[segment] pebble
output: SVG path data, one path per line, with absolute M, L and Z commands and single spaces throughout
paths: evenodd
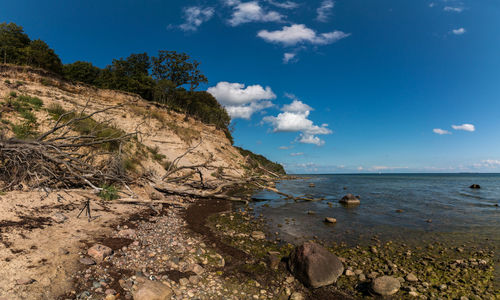
M 337 222 L 338 221 L 334 218 L 330 217 L 326 217 L 324 221 L 327 223 L 329 223 L 333 224 Z
M 377 294 L 384 296 L 389 296 L 394 294 L 398 292 L 401 286 L 399 281 L 395 278 L 390 276 L 383 276 L 377 278 L 373 280 L 371 287 L 373 291 Z
M 251 237 L 258 240 L 261 240 L 266 238 L 265 234 L 261 231 L 254 231 L 251 233 Z
M 351 270 L 347 269 L 345 272 L 345 275 L 348 276 L 353 276 L 356 274 Z
M 410 282 L 414 282 L 418 281 L 418 278 L 413 273 L 409 273 L 406 277 L 406 280 Z

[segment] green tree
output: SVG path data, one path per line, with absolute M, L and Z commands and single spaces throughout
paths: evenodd
M 23 49 L 29 46 L 31 41 L 26 33 L 25 35 L 23 28 L 13 23 L 4 23 L 6 22 L 0 24 L 0 56 L 3 63 L 21 64 L 25 61 L 24 53 Z
M 99 81 L 97 81 L 101 74 L 102 70 L 89 62 L 77 61 L 75 63 L 69 64 L 64 65 L 63 69 L 63 73 L 65 78 L 70 80 L 75 81 L 86 83 L 92 85 L 97 85 Z
M 30 45 L 24 49 L 25 57 L 25 64 L 35 67 L 41 68 L 58 74 L 62 74 L 63 66 L 61 61 L 57 54 L 42 40 L 38 39 L 38 40 L 31 41 Z
M 199 84 L 208 82 L 207 78 L 203 75 L 199 69 L 200 62 L 191 59 L 190 56 L 184 53 L 179 53 L 175 51 L 168 51 L 160 50 L 157 57 L 152 57 L 152 72 L 153 78 L 157 81 L 164 80 L 168 80 L 175 84 L 176 87 L 180 87 L 184 85 L 189 85 L 190 90 L 192 91 L 197 88 Z

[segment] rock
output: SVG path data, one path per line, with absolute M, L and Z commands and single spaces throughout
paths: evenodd
M 203 267 L 198 264 L 193 264 L 195 265 L 191 268 L 193 272 L 197 274 L 198 275 L 199 275 L 203 274 L 205 270 L 204 269 Z
M 167 300 L 171 299 L 172 295 L 172 290 L 165 285 L 161 283 L 156 281 L 145 280 L 139 283 L 136 290 L 133 293 L 133 300 Z
M 317 213 L 313 211 L 311 211 L 306 212 L 310 215 L 314 215 Z
M 373 280 L 371 287 L 372 291 L 379 295 L 383 296 L 387 296 L 392 295 L 398 292 L 401 286 L 399 280 L 393 277 L 389 276 L 383 276 L 377 278 Z
M 66 219 L 67 221 L 67 217 L 63 214 L 59 212 L 51 216 L 52 220 L 57 223 L 63 223 Z
M 447 289 L 447 285 L 443 284 L 442 283 L 439 287 L 439 290 L 443 291 Z
M 275 251 L 270 251 L 268 257 L 268 263 L 269 267 L 273 270 L 277 270 L 279 266 L 280 260 L 281 262 L 280 253 Z
M 326 217 L 324 221 L 324 222 L 333 224 L 337 222 L 338 221 L 334 218 L 330 217 Z
M 396 212 L 398 213 L 402 213 L 405 212 L 401 209 L 397 209 Z
M 261 240 L 266 238 L 265 234 L 261 231 L 254 231 L 251 233 L 251 237 L 258 240 Z
M 103 299 L 106 300 L 115 300 L 116 298 L 116 296 L 112 294 L 107 294 L 105 298 Z
M 101 262 L 105 259 L 104 258 L 112 254 L 112 249 L 106 246 L 100 244 L 96 244 L 89 248 L 87 252 L 89 256 L 90 256 L 97 262 Z
M 26 285 L 31 284 L 36 281 L 35 280 L 29 277 L 23 277 L 17 280 L 16 281 L 17 284 L 20 285 Z
M 93 265 L 97 263 L 93 260 L 94 259 L 88 257 L 84 257 L 79 260 L 79 262 L 85 265 Z
M 346 205 L 358 205 L 360 204 L 360 200 L 358 198 L 351 194 L 348 194 L 344 196 L 339 202 Z
M 303 300 L 305 299 L 303 295 L 301 293 L 297 292 L 293 292 L 290 297 L 289 299 L 292 300 Z
M 345 273 L 346 276 L 353 276 L 356 274 L 351 270 L 346 270 Z
M 476 184 L 472 184 L 470 187 L 472 189 L 480 189 L 480 185 Z
M 339 258 L 323 247 L 313 242 L 306 242 L 303 244 L 295 248 L 292 252 L 288 262 L 290 270 L 294 276 L 304 284 L 309 287 L 317 288 L 323 286 L 329 285 L 336 282 L 337 278 L 343 273 L 344 269 L 343 265 Z
M 359 273 L 358 279 L 361 281 L 366 281 L 366 277 L 362 272 L 360 275 Z
M 406 280 L 410 282 L 414 282 L 418 281 L 418 278 L 413 273 L 409 273 L 406 277 Z
M 409 295 L 413 297 L 418 297 L 419 295 L 417 292 L 413 291 L 411 291 L 410 293 L 409 291 Z
M 181 278 L 179 279 L 179 283 L 181 286 L 185 286 L 189 284 L 189 280 L 186 278 Z
M 137 238 L 137 234 L 135 230 L 133 229 L 123 229 L 118 232 L 118 236 L 121 237 L 132 239 L 133 239 Z
M 316 186 L 315 185 L 314 183 L 310 183 L 309 186 L 310 187 L 312 188 Z

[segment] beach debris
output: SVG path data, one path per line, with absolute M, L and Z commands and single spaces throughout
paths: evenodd
M 358 205 L 360 204 L 360 200 L 355 196 L 354 195 L 349 193 L 350 194 L 345 195 L 339 202 L 346 205 Z
M 171 299 L 173 293 L 171 289 L 163 283 L 155 281 L 151 281 L 144 278 L 138 278 L 139 284 L 138 283 L 137 288 L 133 294 L 133 300 L 166 300 Z M 186 278 L 181 278 L 184 279 Z
M 316 243 L 309 241 L 295 248 L 291 254 L 288 263 L 292 274 L 305 285 L 309 287 L 316 288 L 332 284 L 336 282 L 338 277 L 345 271 L 342 263 L 339 258 L 330 252 L 325 248 Z
M 337 220 L 335 218 L 331 217 L 326 217 L 324 221 L 324 222 L 333 224 L 337 222 Z
M 480 185 L 476 184 L 472 184 L 470 187 L 472 189 L 480 189 Z
M 101 244 L 96 244 L 94 245 L 88 249 L 87 254 L 93 258 L 96 262 L 101 262 L 105 259 L 104 258 L 112 254 L 113 250 L 110 248 Z
M 373 280 L 371 287 L 373 292 L 379 295 L 384 296 L 389 296 L 394 294 L 398 292 L 401 286 L 400 281 L 395 278 L 391 276 L 383 276 L 377 278 Z

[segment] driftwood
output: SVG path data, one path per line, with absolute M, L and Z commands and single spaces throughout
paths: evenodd
M 176 201 L 166 200 L 159 200 L 149 201 L 133 198 L 122 198 L 120 199 L 112 200 L 113 203 L 117 203 L 136 204 L 152 205 L 157 204 L 164 204 L 175 205 L 183 207 L 189 206 L 185 203 L 180 202 Z
M 97 191 L 103 190 L 97 186 L 103 183 L 125 182 L 126 178 L 121 170 L 120 157 L 105 151 L 101 146 L 112 143 L 120 145 L 134 135 L 137 132 L 127 134 L 117 130 L 115 135 L 106 135 L 101 133 L 103 126 L 97 126 L 84 134 L 76 134 L 72 128 L 76 123 L 90 119 L 95 115 L 120 106 L 114 106 L 105 108 L 89 114 L 84 114 L 87 104 L 80 113 L 70 112 L 62 114 L 51 128 L 34 139 L 21 139 L 0 137 L 0 187 L 4 190 L 12 190 L 20 187 L 35 188 L 58 188 L 63 187 L 67 188 L 88 186 Z

